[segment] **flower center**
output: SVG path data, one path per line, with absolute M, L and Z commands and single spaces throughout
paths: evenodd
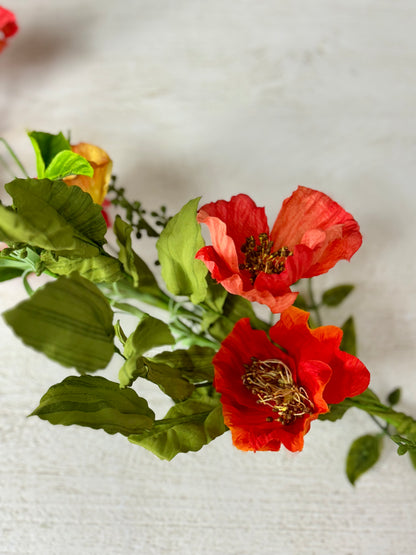
M 261 361 L 253 357 L 250 365 L 244 365 L 245 371 L 242 377 L 243 384 L 250 392 L 258 397 L 257 403 L 271 408 L 273 412 L 277 413 L 276 419 L 270 416 L 265 419 L 269 422 L 277 421 L 284 425 L 291 424 L 295 419 L 307 414 L 312 413 L 313 405 L 309 398 L 307 393 L 303 387 L 299 387 L 294 383 L 292 373 L 289 367 L 280 360 L 276 359 L 272 359 Z
M 270 274 L 279 274 L 285 270 L 285 259 L 293 254 L 286 246 L 272 252 L 273 242 L 269 238 L 268 233 L 260 233 L 257 240 L 252 236 L 248 237 L 245 242 L 241 247 L 241 251 L 244 253 L 245 257 L 244 263 L 239 265 L 239 270 L 248 270 L 250 274 L 250 280 L 252 284 L 260 272 L 264 272 Z

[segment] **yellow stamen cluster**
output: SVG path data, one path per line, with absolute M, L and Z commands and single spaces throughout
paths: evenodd
M 249 236 L 241 247 L 241 251 L 245 254 L 245 262 L 239 265 L 240 270 L 248 270 L 250 273 L 250 280 L 253 284 L 260 271 L 270 274 L 279 274 L 285 270 L 285 259 L 293 254 L 288 247 L 283 247 L 272 252 L 273 242 L 269 238 L 268 233 L 260 233 L 257 242 L 254 236 Z
M 270 416 L 265 419 L 269 422 L 277 421 L 284 425 L 291 424 L 295 419 L 304 415 L 312 413 L 313 405 L 309 398 L 307 393 L 302 386 L 299 387 L 294 383 L 292 373 L 289 367 L 280 360 L 276 359 L 265 360 L 261 361 L 253 357 L 250 365 L 245 365 L 245 372 L 242 377 L 243 384 L 250 392 L 258 397 L 257 403 L 271 408 L 273 412 L 277 413 L 276 419 Z

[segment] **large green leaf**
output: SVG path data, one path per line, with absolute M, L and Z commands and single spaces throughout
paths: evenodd
M 193 303 L 197 304 L 203 301 L 206 295 L 207 285 L 205 278 L 207 269 L 203 262 L 195 259 L 196 252 L 205 245 L 201 233 L 200 226 L 196 219 L 197 209 L 199 198 L 195 198 L 187 203 L 178 214 L 171 218 L 162 232 L 157 243 L 158 253 L 162 271 L 162 276 L 168 289 L 175 295 L 188 295 Z
M 132 226 L 123 221 L 117 214 L 113 227 L 114 233 L 116 234 L 117 242 L 120 248 L 119 257 L 125 271 L 133 280 L 134 286 L 144 292 L 157 295 L 160 293 L 160 289 L 155 279 L 153 274 L 144 261 L 133 251 L 131 238 Z
M 94 171 L 90 163 L 82 156 L 71 151 L 63 150 L 56 155 L 46 169 L 44 176 L 45 177 L 51 180 L 61 179 L 64 177 L 71 175 L 83 175 L 93 177 Z
M 36 156 L 37 174 L 40 179 L 45 176 L 45 170 L 59 152 L 66 150 L 70 151 L 70 145 L 67 139 L 60 133 L 55 135 L 43 132 L 34 131 L 27 133 L 30 139 L 34 148 Z
M 38 289 L 32 296 L 4 314 L 5 320 L 25 343 L 66 367 L 74 367 L 81 372 L 90 372 L 106 367 L 112 357 L 114 350 L 113 338 L 115 333 L 112 324 L 113 313 L 107 300 L 95 285 L 81 277 L 74 275 L 70 277 L 61 277 Z
M 180 452 L 197 451 L 227 430 L 223 420 L 222 409 L 217 396 L 211 397 L 203 390 L 196 390 L 191 398 L 175 405 L 169 410 L 164 419 L 155 422 L 153 428 L 146 432 L 129 436 L 129 441 L 142 446 L 149 450 L 162 459 L 170 460 Z
M 382 443 L 382 438 L 380 434 L 376 435 L 367 434 L 358 438 L 353 442 L 347 455 L 346 472 L 349 481 L 354 485 L 356 480 L 364 473 L 368 470 L 378 461 L 380 454 Z
M 32 413 L 53 424 L 70 425 L 74 424 L 104 430 L 110 434 L 119 433 L 127 436 L 145 430 L 151 429 L 154 421 L 154 413 L 148 406 L 146 400 L 140 397 L 131 389 L 121 390 L 118 384 L 97 376 L 69 376 L 62 382 L 51 387 L 41 399 L 39 405 Z
M 121 386 L 125 387 L 131 385 L 136 378 L 146 373 L 143 367 L 142 355 L 153 348 L 165 345 L 173 344 L 175 341 L 167 324 L 157 319 L 146 314 L 139 323 L 136 329 L 128 338 L 124 346 L 124 354 L 126 361 L 121 368 L 119 372 L 119 379 Z
M 41 255 L 41 261 L 45 264 L 46 268 L 55 274 L 60 275 L 69 275 L 74 272 L 78 272 L 81 276 L 86 278 L 95 283 L 114 283 L 124 277 L 118 260 L 107 255 L 100 255 L 89 258 L 77 258 L 55 257 L 49 252 L 44 251 Z
M 71 228 L 73 236 L 84 241 L 90 241 L 101 245 L 105 243 L 105 235 L 107 228 L 105 221 L 101 213 L 101 207 L 93 203 L 91 196 L 83 191 L 78 187 L 68 187 L 63 181 L 51 181 L 47 179 L 38 180 L 34 179 L 16 179 L 4 186 L 13 199 L 13 205 L 17 212 L 36 227 L 46 231 L 49 226 L 61 225 L 64 229 L 67 225 Z

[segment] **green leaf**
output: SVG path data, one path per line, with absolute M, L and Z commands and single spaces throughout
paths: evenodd
M 158 363 L 151 359 L 142 357 L 139 363 L 140 367 L 142 368 L 140 376 L 158 385 L 161 390 L 175 401 L 182 401 L 190 397 L 194 390 L 194 386 L 186 380 L 182 378 L 180 370 L 163 363 Z
M 45 177 L 51 180 L 61 179 L 70 175 L 83 175 L 93 177 L 94 171 L 90 163 L 83 157 L 71 151 L 65 150 L 57 154 L 46 169 L 44 176 Z
M 45 168 L 49 166 L 55 156 L 60 152 L 64 150 L 72 150 L 69 143 L 62 133 L 55 135 L 48 133 L 33 131 L 28 133 L 30 139 L 34 148 L 36 156 L 37 175 L 39 179 L 45 177 Z
M 325 420 L 333 422 L 338 420 L 342 418 L 348 409 L 353 406 L 349 399 L 345 399 L 345 400 L 337 404 L 328 405 L 330 410 L 328 413 L 321 414 L 317 417 L 321 420 Z
M 212 382 L 214 378 L 214 368 L 212 362 L 215 352 L 212 348 L 192 345 L 188 350 L 180 349 L 172 351 L 164 351 L 154 356 L 151 360 L 157 363 L 167 364 L 173 368 L 180 370 L 180 375 L 192 383 L 200 383 L 205 381 Z
M 124 277 L 118 260 L 107 255 L 100 255 L 89 258 L 70 258 L 59 256 L 54 258 L 50 252 L 45 251 L 41 253 L 41 261 L 45 264 L 46 268 L 55 274 L 60 275 L 69 275 L 74 272 L 78 272 L 83 277 L 95 283 L 114 283 Z
M 14 308 L 4 313 L 5 320 L 25 343 L 66 367 L 74 367 L 80 372 L 90 372 L 106 367 L 112 357 L 114 350 L 113 338 L 115 333 L 112 324 L 113 313 L 107 300 L 95 285 L 81 277 L 74 275 L 70 277 L 61 277 L 38 289 L 30 299 L 23 301 Z
M 356 357 L 356 336 L 354 319 L 351 315 L 344 323 L 341 328 L 343 331 L 343 335 L 342 340 L 340 345 L 340 349 Z
M 293 306 L 306 311 L 308 310 L 308 306 L 306 301 L 304 297 L 300 294 L 298 294 L 294 302 Z
M 136 254 L 132 248 L 132 242 L 131 240 L 132 226 L 123 221 L 117 214 L 113 227 L 114 233 L 116 234 L 117 242 L 120 248 L 119 257 L 121 263 L 126 273 L 132 277 L 134 286 L 144 292 L 158 296 L 161 291 L 152 272 L 143 260 Z
M 388 396 L 387 401 L 390 406 L 393 406 L 399 403 L 401 395 L 401 388 L 394 388 L 396 389 L 392 390 Z
M 55 220 L 63 227 L 70 226 L 73 236 L 84 240 L 89 240 L 101 245 L 105 243 L 105 235 L 107 228 L 105 221 L 101 213 L 101 207 L 93 203 L 91 196 L 83 191 L 78 187 L 68 187 L 63 181 L 51 181 L 47 179 L 40 180 L 32 179 L 16 179 L 4 186 L 8 193 L 12 196 L 16 212 L 43 230 L 48 225 L 55 225 Z
M 14 201 L 14 209 L 0 205 L 0 239 L 10 244 L 16 243 L 52 251 L 59 255 L 77 258 L 82 257 L 89 258 L 100 254 L 100 247 L 105 241 L 106 225 L 99 206 L 94 204 L 89 194 L 85 193 L 78 187 L 68 187 L 61 181 L 52 182 L 48 180 L 22 179 L 16 179 L 5 186 Z
M 195 198 L 187 203 L 178 214 L 171 218 L 162 232 L 157 242 L 158 253 L 163 278 L 169 291 L 175 295 L 185 295 L 190 297 L 191 301 L 195 304 L 202 302 L 206 296 L 207 286 L 205 278 L 208 271 L 204 263 L 195 259 L 196 252 L 205 245 L 201 233 L 200 226 L 196 219 L 197 209 L 199 198 Z
M 236 322 L 245 317 L 249 317 L 252 326 L 257 329 L 269 330 L 269 326 L 265 323 L 256 317 L 251 303 L 242 297 L 235 295 L 228 294 L 223 307 L 223 315 L 216 320 L 209 328 L 209 332 L 213 337 L 219 341 L 222 341 L 232 330 Z
M 322 303 L 328 306 L 332 307 L 337 306 L 353 291 L 354 287 L 353 285 L 345 284 L 344 285 L 340 285 L 333 288 L 329 289 L 323 293 L 322 298 Z
M 355 440 L 352 444 L 347 456 L 346 469 L 347 476 L 350 482 L 354 485 L 357 479 L 374 465 L 378 460 L 380 455 L 382 443 L 382 437 L 379 435 L 373 435 L 367 434 Z
M 15 267 L 11 267 L 1 266 L 0 264 L 0 282 L 7 281 L 13 279 L 22 275 L 24 271 L 24 269 Z
M 30 416 L 36 415 L 52 424 L 71 425 L 75 424 L 96 429 L 102 429 L 111 434 L 119 433 L 127 436 L 150 429 L 154 421 L 154 413 L 148 406 L 146 400 L 140 397 L 131 389 L 121 390 L 117 384 L 102 377 L 94 376 L 69 376 L 62 382 L 51 387 L 41 399 L 39 405 Z
M 149 450 L 162 459 L 170 460 L 180 452 L 197 451 L 227 430 L 223 420 L 222 409 L 217 396 L 211 397 L 203 390 L 196 390 L 190 399 L 177 404 L 169 410 L 164 419 L 155 422 L 154 427 L 147 432 L 129 436 L 129 441 L 142 446 Z
M 124 387 L 131 385 L 137 377 L 142 376 L 146 373 L 141 356 L 149 350 L 160 346 L 172 344 L 175 342 L 168 325 L 160 320 L 147 315 L 145 315 L 138 325 L 136 329 L 128 338 L 124 346 L 124 354 L 127 359 L 119 371 L 119 377 L 120 385 Z

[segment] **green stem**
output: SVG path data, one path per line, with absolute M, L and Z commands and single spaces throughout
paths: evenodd
M 319 305 L 317 304 L 315 300 L 314 295 L 312 284 L 312 278 L 308 278 L 308 291 L 310 302 L 308 308 L 314 311 L 315 316 L 318 326 L 322 326 L 322 320 L 319 309 Z
M 0 137 L 0 142 L 2 142 L 5 146 L 8 151 L 27 179 L 30 177 L 24 167 L 15 153 L 11 147 L 8 143 L 4 138 Z

